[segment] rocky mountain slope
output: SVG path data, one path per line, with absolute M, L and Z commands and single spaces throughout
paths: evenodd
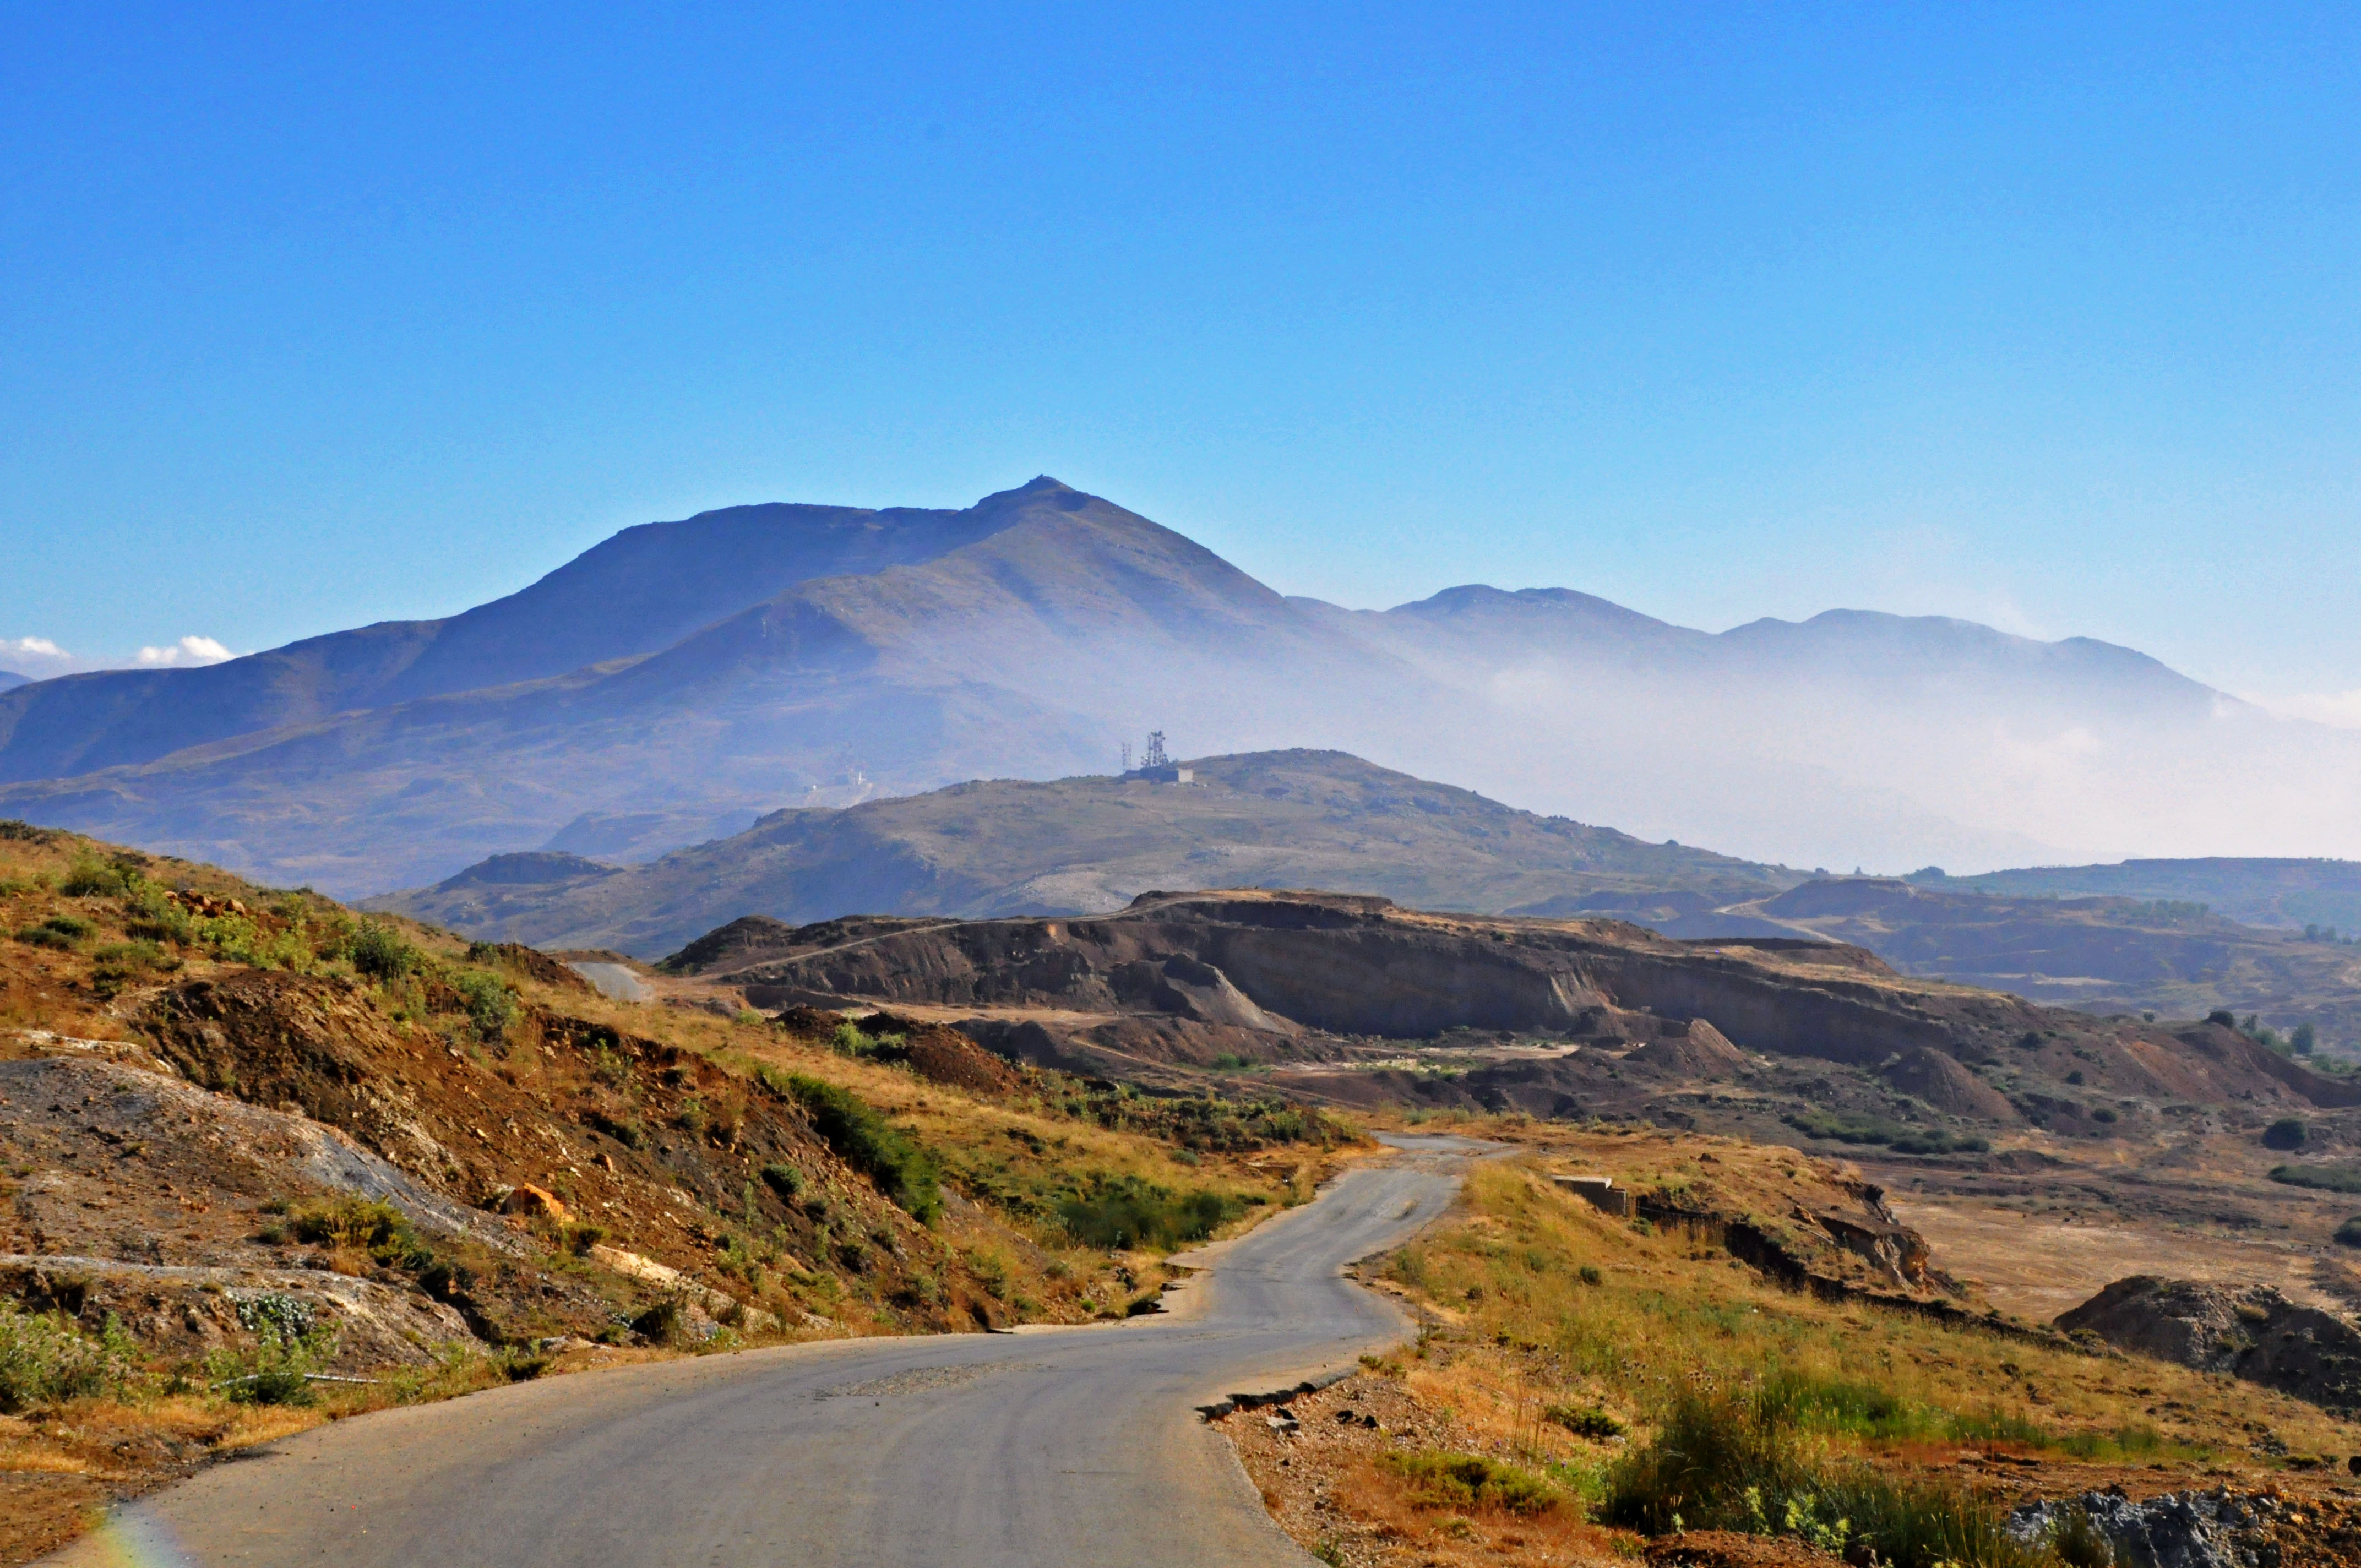
M 742 829 L 758 816 L 840 790 L 909 794 L 974 777 L 1050 778 L 1108 767 L 1118 738 L 1160 727 L 1195 753 L 1335 747 L 1566 816 L 1806 863 L 2054 860 L 2064 848 L 2361 850 L 2361 737 L 2275 719 L 2125 650 L 2083 640 L 2043 643 L 1956 621 L 1841 612 L 1707 635 L 1561 590 L 1457 589 L 1380 613 L 1286 598 L 1175 532 L 1045 477 L 955 513 L 752 507 L 626 532 L 519 595 L 445 621 L 383 624 L 202 669 L 65 677 L 0 695 L 1 809 L 351 894 L 431 883 L 491 854 L 546 850 L 632 859 Z
M 803 927 L 744 918 L 688 946 L 667 967 L 732 988 L 756 1005 L 878 1005 L 953 1022 L 1006 1055 L 1174 1086 L 1246 1069 L 1296 1092 L 1345 1102 L 1478 1105 L 1549 1116 L 1640 1115 L 1775 1141 L 1820 1140 L 1940 1155 L 2022 1133 L 2070 1140 L 2148 1140 L 2192 1116 L 2224 1118 L 2257 1130 L 2274 1114 L 2361 1109 L 2361 1083 L 2312 1073 L 2224 1025 L 2120 1022 L 1901 974 L 1859 948 L 1774 938 L 1687 943 L 1616 921 L 1511 919 L 1416 913 L 1366 896 L 1236 891 L 1147 895 L 1115 915 L 1059 919 L 833 921 Z
M 762 819 L 748 832 L 623 868 L 556 853 L 497 856 L 433 887 L 364 902 L 476 937 L 556 948 L 609 948 L 655 959 L 732 917 L 752 912 L 798 925 L 845 914 L 987 916 L 1112 912 L 1146 891 L 1221 885 L 1310 886 L 1378 894 L 1418 906 L 1492 911 L 1548 896 L 1579 906 L 1669 900 L 1693 909 L 1758 897 L 1800 880 L 1799 873 L 1511 808 L 1466 790 L 1416 779 L 1343 753 L 1295 751 L 1195 760 L 1190 786 L 1104 775 L 1042 783 L 991 780 L 840 809 L 787 809 Z

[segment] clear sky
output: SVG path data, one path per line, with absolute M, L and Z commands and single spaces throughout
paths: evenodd
M 50 6 L 17 0 L 0 25 L 0 666 L 48 674 L 32 637 L 87 662 L 244 651 L 372 619 L 444 614 L 518 587 L 620 526 L 757 499 L 954 506 L 1046 471 L 1183 530 L 1282 590 L 1381 606 L 1465 581 L 1578 587 L 1693 626 L 1848 606 L 1957 614 L 2048 637 L 2083 633 L 2135 645 L 2231 690 L 2280 696 L 2361 689 L 2361 11 L 2344 5 L 1179 6 Z

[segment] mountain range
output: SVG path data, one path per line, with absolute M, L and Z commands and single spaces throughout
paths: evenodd
M 0 670 L 0 691 L 6 691 L 21 685 L 31 684 L 31 678 L 5 670 Z
M 625 531 L 516 594 L 442 620 L 379 623 L 200 669 L 82 674 L 0 692 L 0 811 L 349 894 L 434 883 L 494 853 L 544 850 L 634 861 L 740 831 L 782 806 L 918 792 L 973 778 L 1053 778 L 1107 771 L 1120 738 L 1159 727 L 1198 753 L 1330 748 L 1645 838 L 1703 841 L 1771 863 L 1993 866 L 2117 854 L 2361 852 L 2361 736 L 2270 717 L 2131 651 L 2081 638 L 2044 643 L 1961 621 L 1845 611 L 1707 634 L 1567 590 L 1462 587 L 1379 613 L 1282 596 L 1180 534 L 1045 477 L 959 511 L 759 505 Z

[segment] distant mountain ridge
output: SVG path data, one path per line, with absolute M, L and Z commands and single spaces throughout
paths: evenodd
M 5 670 L 0 670 L 0 693 L 19 686 L 31 684 L 32 678 Z
M 0 692 L 1 810 L 346 894 L 431 883 L 491 854 L 552 850 L 631 861 L 737 832 L 782 805 L 919 793 L 969 778 L 1057 778 L 1108 769 L 1119 738 L 1159 727 L 1192 753 L 1338 750 L 1565 817 L 1801 865 L 2002 865 L 2134 852 L 2361 852 L 2361 736 L 2270 718 L 2129 651 L 2082 639 L 2044 643 L 1960 621 L 1846 611 L 1711 634 L 1674 626 L 1572 590 L 1461 587 L 1383 612 L 1287 598 L 1176 532 L 1046 477 L 959 511 L 755 506 L 624 532 L 521 593 L 446 620 L 380 624 L 201 669 L 73 676 Z
M 1671 888 L 1705 907 L 1772 894 L 1802 874 L 1515 809 L 1466 791 L 1411 777 L 1343 753 L 1290 751 L 1194 760 L 1191 786 L 1105 776 L 975 783 L 845 808 L 785 810 L 762 818 L 749 831 L 627 868 L 552 852 L 495 856 L 434 886 L 366 901 L 478 938 L 556 948 L 610 948 L 653 959 L 728 920 L 756 914 L 799 926 L 843 915 L 993 916 L 1109 913 L 1148 891 L 1251 884 L 1379 894 L 1432 907 L 1487 912 L 1550 895 L 1614 906 Z
M 519 592 L 442 620 L 382 622 L 196 669 L 99 672 L 47 681 L 0 704 L 0 781 L 33 780 L 152 761 L 172 751 L 348 711 L 556 676 L 613 660 L 644 655 L 811 577 L 873 572 L 935 557 L 1010 524 L 1015 514 L 986 503 L 966 512 L 778 505 L 736 507 L 624 530 Z

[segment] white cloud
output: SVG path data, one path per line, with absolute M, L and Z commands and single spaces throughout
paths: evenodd
M 72 657 L 52 641 L 47 638 L 28 636 L 13 640 L 0 640 L 0 658 L 26 663 L 63 663 Z
M 2283 696 L 2256 696 L 2249 699 L 2279 717 L 2303 719 L 2337 728 L 2361 729 L 2361 688 L 2340 693 L 2298 694 Z
M 182 636 L 176 643 L 162 647 L 143 646 L 137 652 L 137 663 L 142 668 L 192 667 L 221 663 L 235 656 L 226 647 L 214 639 L 202 636 Z

